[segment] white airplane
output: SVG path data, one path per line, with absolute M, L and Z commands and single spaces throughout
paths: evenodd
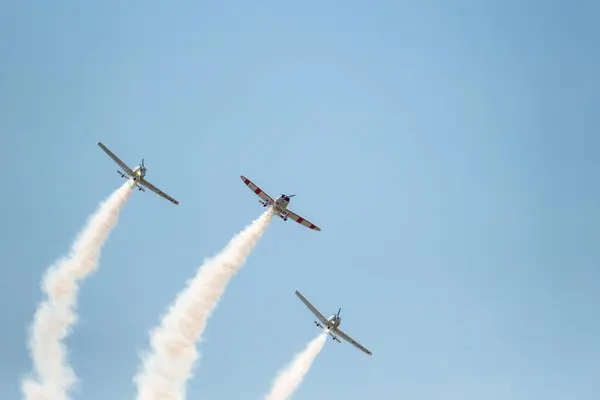
M 124 179 L 127 175 L 127 178 L 133 181 L 138 190 L 146 192 L 140 184 L 177 205 L 179 204 L 179 202 L 160 190 L 146 180 L 145 177 L 147 169 L 144 165 L 144 160 L 142 157 L 142 163 L 133 169 L 131 169 L 124 163 L 101 142 L 97 142 L 98 146 L 103 150 L 122 168 L 124 172 L 117 170 L 117 171 Z
M 317 231 L 321 231 L 321 229 L 310 222 L 287 209 L 291 198 L 296 195 L 288 195 L 282 194 L 275 200 L 268 195 L 252 182 L 244 176 L 242 174 L 241 178 L 244 183 L 263 200 L 258 200 L 264 207 L 273 206 L 275 210 L 279 212 L 280 217 L 286 222 L 290 217 L 295 221 L 309 228 Z
M 327 319 L 297 290 L 295 290 L 295 293 L 300 299 L 311 311 L 319 320 L 321 322 L 313 321 L 317 326 L 326 330 L 338 344 L 342 342 L 338 338 L 338 336 L 350 343 L 367 354 L 372 356 L 372 352 L 364 347 L 341 330 L 339 328 L 341 322 L 341 318 L 339 315 L 341 311 L 341 307 L 338 311 L 338 313 L 333 315 Z

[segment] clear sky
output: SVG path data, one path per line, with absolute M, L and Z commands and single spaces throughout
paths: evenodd
M 81 318 L 68 341 L 71 361 L 81 381 L 74 399 L 133 399 L 140 352 L 148 348 L 148 331 L 205 258 L 216 254 L 234 234 L 264 211 L 238 176 L 245 174 L 270 194 L 297 193 L 289 208 L 323 228 L 317 233 L 289 221 L 274 220 L 239 275 L 233 279 L 206 330 L 199 367 L 189 385 L 189 399 L 261 399 L 278 371 L 318 333 L 312 315 L 292 293 L 297 288 L 328 316 L 342 307 L 342 328 L 374 353 L 370 358 L 348 344 L 328 342 L 294 399 L 496 399 L 597 400 L 600 387 L 599 260 L 600 81 L 600 2 L 466 0 L 251 2 L 176 2 L 107 0 L 95 2 L 1 2 L 0 9 L 0 167 L 3 172 L 1 201 L 0 302 L 4 310 L 0 332 L 0 397 L 20 398 L 20 378 L 31 370 L 25 335 L 41 296 L 39 281 L 46 268 L 65 253 L 97 204 L 123 183 L 114 164 L 95 144 L 101 140 L 133 167 L 144 157 L 150 181 L 180 201 L 179 207 L 149 192 L 134 192 L 104 249 L 98 272 L 83 283 L 79 310 Z

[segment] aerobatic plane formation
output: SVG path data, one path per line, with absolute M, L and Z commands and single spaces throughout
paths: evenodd
M 273 198 L 242 174 L 240 177 L 244 184 L 260 198 L 258 201 L 265 207 L 271 207 L 278 216 L 284 221 L 291 219 L 304 226 L 312 230 L 321 231 L 319 227 L 306 219 L 291 211 L 288 207 L 292 198 L 296 194 L 281 194 L 277 198 Z M 147 170 L 144 164 L 144 159 L 141 160 L 141 164 L 132 169 L 128 166 L 101 142 L 97 142 L 98 146 L 123 170 L 116 170 L 122 177 L 131 180 L 136 187 L 141 191 L 145 191 L 144 187 L 154 192 L 164 198 L 177 205 L 179 202 L 153 185 L 145 178 Z M 313 314 L 317 317 L 318 321 L 314 321 L 317 327 L 321 328 L 336 341 L 340 343 L 339 337 L 350 343 L 368 355 L 372 355 L 372 352 L 353 339 L 340 329 L 341 319 L 340 314 L 341 308 L 329 318 L 325 318 L 323 314 L 316 308 L 296 289 L 295 294 L 309 309 Z

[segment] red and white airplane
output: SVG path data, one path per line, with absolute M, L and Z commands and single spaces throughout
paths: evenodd
M 318 231 L 322 231 L 319 227 L 313 224 L 309 221 L 301 217 L 287 209 L 291 198 L 296 195 L 288 195 L 282 194 L 275 200 L 257 186 L 251 181 L 242 175 L 241 178 L 244 183 L 255 193 L 262 199 L 258 201 L 265 207 L 272 206 L 277 211 L 282 219 L 286 221 L 290 218 L 299 223 L 309 228 Z

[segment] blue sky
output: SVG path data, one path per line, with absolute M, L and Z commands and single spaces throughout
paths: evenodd
M 342 328 L 374 352 L 369 358 L 349 345 L 329 341 L 294 399 L 326 398 L 363 399 L 596 399 L 600 390 L 599 260 L 599 149 L 600 58 L 597 2 L 438 1 L 318 2 L 105 2 L 5 2 L 0 5 L 0 165 L 3 175 L 0 301 L 5 311 L 0 337 L 0 393 L 7 398 L 19 398 L 19 379 L 31 370 L 25 335 L 41 296 L 39 283 L 44 270 L 66 251 L 98 203 L 122 183 L 111 160 L 95 145 L 100 139 L 132 166 L 144 156 L 150 181 L 182 202 L 178 207 L 150 193 L 134 193 L 103 251 L 99 271 L 82 285 L 79 310 L 81 318 L 68 341 L 71 361 L 81 381 L 73 399 L 133 398 L 139 353 L 148 347 L 148 331 L 205 258 L 216 254 L 235 233 L 263 212 L 255 197 L 238 178 L 243 173 L 270 194 L 297 193 L 289 208 L 323 228 L 319 233 L 275 219 L 238 276 L 232 281 L 207 328 L 199 366 L 188 386 L 190 398 L 261 399 L 278 371 L 318 333 L 310 313 L 292 293 L 297 287 L 328 316 L 342 306 Z

